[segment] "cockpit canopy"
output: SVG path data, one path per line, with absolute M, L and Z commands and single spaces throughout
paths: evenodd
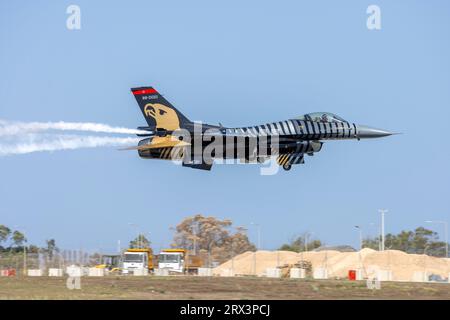
M 332 113 L 326 112 L 316 112 L 312 113 L 306 114 L 297 118 L 297 119 L 302 120 L 318 122 L 346 122 L 345 120 L 338 116 Z

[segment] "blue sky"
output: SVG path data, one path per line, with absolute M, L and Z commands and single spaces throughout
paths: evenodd
M 395 232 L 423 225 L 426 219 L 450 220 L 448 193 L 450 189 L 449 149 L 450 87 L 450 6 L 449 1 L 281 1 L 140 1 L 116 2 L 104 1 L 10 1 L 0 0 L 0 119 L 24 121 L 87 121 L 134 128 L 145 123 L 129 87 L 152 85 L 191 119 L 231 126 L 250 125 L 285 119 L 313 111 L 331 111 L 350 121 L 405 133 L 401 135 L 370 141 L 339 141 L 326 143 L 320 153 L 306 159 L 305 164 L 273 176 L 260 176 L 258 166 L 215 166 L 210 173 L 176 166 L 169 162 L 141 160 L 135 152 L 118 152 L 114 147 L 0 157 L 0 223 L 25 230 L 30 241 L 42 245 L 45 239 L 55 238 L 61 248 L 113 251 L 119 238 L 125 244 L 135 233 L 129 222 L 137 224 L 142 232 L 149 232 L 156 249 L 169 244 L 173 234 L 170 228 L 187 216 L 199 213 L 233 220 L 235 225 L 248 227 L 251 239 L 256 242 L 256 229 L 249 223 L 257 221 L 261 226 L 263 248 L 274 249 L 298 233 L 309 231 L 328 244 L 359 244 L 355 224 L 362 225 L 365 234 L 375 235 L 379 221 L 378 208 L 387 207 L 386 232 Z M 382 30 L 372 32 L 366 28 L 366 9 L 372 3 L 381 7 Z M 81 30 L 71 31 L 66 28 L 66 7 L 75 3 L 81 7 Z

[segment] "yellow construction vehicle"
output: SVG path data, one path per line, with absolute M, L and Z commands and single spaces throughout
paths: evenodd
M 120 270 L 121 255 L 111 255 L 107 254 L 109 255 L 102 255 L 101 258 L 101 264 L 95 266 L 95 268 L 107 269 L 110 272 L 119 272 Z

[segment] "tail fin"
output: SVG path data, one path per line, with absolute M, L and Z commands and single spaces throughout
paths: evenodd
M 152 87 L 140 87 L 136 88 L 132 88 L 131 90 L 136 99 L 143 114 L 150 128 L 151 127 L 158 128 L 172 131 L 184 127 L 184 125 L 191 122 L 161 95 Z

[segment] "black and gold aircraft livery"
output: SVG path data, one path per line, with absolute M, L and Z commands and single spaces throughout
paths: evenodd
M 316 112 L 283 121 L 248 127 L 231 128 L 220 125 L 196 124 L 188 119 L 152 87 L 140 87 L 131 89 L 149 126 L 137 128 L 143 132 L 137 135 L 145 138 L 135 147 L 125 148 L 129 150 L 138 150 L 139 157 L 151 159 L 182 160 L 183 166 L 210 171 L 214 159 L 238 159 L 243 162 L 255 162 L 262 163 L 271 157 L 276 156 L 277 163 L 285 170 L 290 170 L 292 165 L 304 163 L 304 155 L 312 155 L 321 150 L 324 140 L 375 138 L 388 136 L 394 133 L 349 122 L 334 114 L 326 112 Z M 202 156 L 210 144 L 219 138 L 221 139 L 223 148 L 221 152 L 213 151 L 209 160 Z M 188 132 L 191 136 L 188 140 L 175 133 L 181 131 Z M 264 149 L 257 143 L 251 142 L 265 140 Z M 236 143 L 239 139 L 243 144 Z M 196 136 L 193 132 L 200 132 Z

